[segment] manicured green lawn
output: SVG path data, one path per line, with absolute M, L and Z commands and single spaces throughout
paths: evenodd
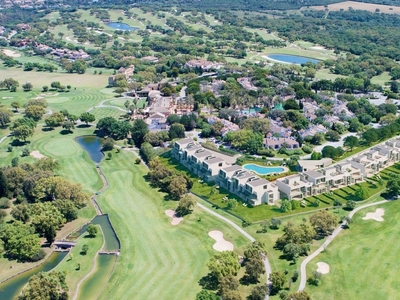
M 157 299 L 161 294 L 163 299 L 193 299 L 195 295 L 200 289 L 197 282 L 200 278 L 208 273 L 206 265 L 211 255 L 216 252 L 211 248 L 214 242 L 208 235 L 209 230 L 222 230 L 226 239 L 234 243 L 236 251 L 240 254 L 249 241 L 224 223 L 211 217 L 198 209 L 191 215 L 185 217 L 183 222 L 176 226 L 170 225 L 170 218 L 165 215 L 165 209 L 175 209 L 178 202 L 164 201 L 164 195 L 151 188 L 144 179 L 147 169 L 142 165 L 134 165 L 135 155 L 126 151 L 113 155 L 112 159 L 102 162 L 101 167 L 109 182 L 110 188 L 97 198 L 101 208 L 110 215 L 111 221 L 121 241 L 121 253 L 110 281 L 99 299 L 122 299 L 129 295 L 134 295 L 138 299 Z
M 92 238 L 86 233 L 81 237 L 77 240 L 77 244 L 70 252 L 67 256 L 55 269 L 57 271 L 65 271 L 67 275 L 66 278 L 66 283 L 68 284 L 70 297 L 72 297 L 76 290 L 78 282 L 92 270 L 96 253 L 101 249 L 103 242 L 103 236 L 99 226 L 98 227 L 98 232 L 96 237 Z M 83 245 L 87 244 L 88 250 L 86 254 L 81 253 Z
M 313 299 L 360 299 L 397 299 L 400 292 L 400 270 L 397 262 L 400 249 L 398 238 L 400 231 L 400 201 L 397 200 L 386 204 L 368 208 L 356 213 L 349 230 L 345 230 L 328 246 L 326 250 L 308 264 L 307 275 L 317 268 L 316 262 L 327 262 L 330 266 L 330 273 L 323 276 L 319 287 L 307 285 L 306 289 L 311 293 Z M 382 223 L 374 220 L 361 220 L 369 212 L 375 212 L 377 208 L 385 209 Z

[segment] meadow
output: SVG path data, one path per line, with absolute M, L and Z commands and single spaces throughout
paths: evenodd
M 397 299 L 400 292 L 400 279 L 397 275 L 399 268 L 397 262 L 397 254 L 400 249 L 398 241 L 400 216 L 400 202 L 396 200 L 379 206 L 367 208 L 360 211 L 353 217 L 353 222 L 348 230 L 344 230 L 324 251 L 308 264 L 307 275 L 316 269 L 316 262 L 324 262 L 330 265 L 330 273 L 323 276 L 318 287 L 307 285 L 306 289 L 311 293 L 313 299 L 326 299 L 327 294 L 332 299 Z M 375 212 L 377 208 L 384 208 L 383 222 L 361 219 L 369 212 Z
M 368 3 L 352 1 L 343 1 L 345 2 L 341 2 L 327 5 L 328 10 L 331 11 L 348 10 L 351 8 L 355 10 L 364 10 L 372 12 L 380 11 L 381 13 L 400 14 L 400 7 L 396 6 L 385 5 Z M 326 6 L 311 6 L 310 8 L 312 9 L 321 10 L 326 10 Z

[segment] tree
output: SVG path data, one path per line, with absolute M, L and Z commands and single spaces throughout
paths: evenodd
M 96 236 L 98 231 L 97 226 L 93 224 L 89 224 L 87 228 L 87 232 L 90 238 L 91 236 L 92 238 Z
M 33 86 L 30 82 L 26 82 L 28 83 L 22 85 L 23 90 L 26 91 L 31 91 L 33 87 Z
M 249 119 L 245 119 L 241 124 L 241 128 L 243 129 L 252 130 L 253 132 L 257 132 L 265 134 L 269 132 L 270 130 L 270 122 L 268 118 L 261 119 L 259 118 L 247 118 Z
M 67 131 L 72 133 L 72 130 L 75 129 L 75 126 L 73 122 L 69 120 L 67 121 L 65 121 L 62 126 L 62 128 L 66 130 Z
M 322 154 L 319 152 L 312 152 L 311 156 L 311 160 L 320 160 L 322 158 Z
M 66 278 L 66 272 L 53 271 L 49 272 L 41 272 L 31 277 L 29 280 L 27 287 L 24 288 L 21 294 L 18 298 L 20 300 L 43 299 L 62 300 L 68 299 L 68 287 L 65 280 Z
M 281 210 L 283 212 L 290 212 L 292 209 L 292 205 L 290 201 L 291 200 L 285 199 L 283 199 L 281 203 L 280 211 Z
M 170 195 L 173 199 L 178 199 L 187 192 L 188 188 L 188 183 L 186 178 L 182 175 L 175 175 L 170 181 L 168 185 L 167 190 Z
M 66 222 L 70 222 L 78 218 L 78 210 L 72 201 L 68 200 L 65 200 L 59 199 L 57 200 L 52 202 L 53 204 L 59 211 L 63 216 L 65 218 Z
M 283 288 L 286 281 L 285 275 L 282 273 L 278 271 L 275 271 L 271 273 L 269 279 L 271 282 L 272 287 L 271 288 L 271 293 L 273 294 L 277 294 Z
M 271 217 L 270 228 L 273 229 L 279 229 L 280 224 L 281 226 L 282 221 L 280 219 L 272 218 Z
M 237 254 L 232 251 L 224 251 L 214 255 L 210 260 L 207 265 L 210 271 L 215 277 L 219 279 L 223 277 L 230 275 L 236 276 L 240 268 L 239 262 Z
M 10 258 L 15 259 L 22 261 L 32 261 L 34 256 L 39 252 L 41 248 L 40 243 L 40 239 L 38 235 L 34 233 L 34 229 L 31 225 L 23 223 L 19 221 L 12 222 L 14 223 L 5 224 L 0 232 L 0 240 L 2 240 L 4 250 Z
M 19 102 L 17 101 L 15 101 L 11 103 L 11 106 L 14 110 L 18 112 L 18 109 L 21 107 Z
M 387 175 L 389 175 L 389 178 L 387 182 L 386 189 L 389 196 L 396 196 L 400 194 L 400 175 L 398 175 L 395 173 L 391 173 Z
M 352 210 L 356 208 L 356 201 L 350 200 L 346 202 L 346 207 L 348 210 Z
M 34 131 L 35 130 L 27 125 L 22 125 L 13 129 L 13 136 L 18 140 L 25 142 L 27 138 L 28 138 L 33 135 Z
M 145 142 L 141 144 L 140 150 L 140 154 L 143 160 L 147 163 L 156 157 L 156 154 L 153 147 L 150 143 Z
M 356 191 L 355 194 L 355 196 L 361 200 L 364 200 L 368 198 L 369 194 L 369 192 L 367 188 L 364 188 L 360 186 Z
M 140 147 L 144 140 L 145 135 L 149 132 L 149 130 L 147 124 L 141 119 L 136 119 L 133 124 L 131 134 L 132 138 L 134 142 L 137 147 Z
M 343 146 L 350 148 L 351 152 L 355 147 L 358 147 L 359 143 L 359 139 L 357 137 L 353 136 L 347 136 L 344 140 Z
M 260 276 L 261 275 L 266 272 L 265 271 L 265 266 L 263 261 L 260 255 L 252 257 L 247 263 L 246 261 L 245 269 L 246 267 L 245 275 L 250 283 L 257 283 Z
M 177 206 L 176 213 L 180 216 L 184 216 L 191 213 L 193 209 L 196 204 L 196 202 L 190 194 L 187 194 L 183 196 L 179 201 L 178 208 Z
M 379 139 L 378 131 L 376 129 L 372 128 L 370 129 L 369 129 L 363 133 L 362 132 L 362 137 L 365 141 L 366 144 L 369 145 L 373 143 L 378 141 Z
M 232 291 L 237 291 L 240 285 L 239 281 L 233 276 L 232 275 L 228 275 L 218 279 L 219 280 L 218 293 L 223 299 L 232 299 L 230 295 Z
M 12 112 L 10 111 L 5 107 L 0 107 L 0 125 L 1 127 L 5 127 L 11 120 Z
M 250 300 L 264 300 L 269 291 L 268 288 L 268 286 L 264 285 L 258 285 L 253 288 L 249 297 L 247 298 Z
M 30 211 L 32 222 L 33 227 L 35 228 L 35 232 L 42 236 L 46 238 L 48 243 L 52 244 L 56 236 L 56 232 L 60 227 L 61 225 L 65 223 L 65 219 L 59 210 L 50 202 L 45 202 L 41 203 L 35 203 L 30 206 Z
M 56 127 L 61 125 L 64 121 L 64 119 L 65 119 L 63 114 L 59 112 L 54 112 L 54 113 L 45 119 L 45 123 L 47 127 Z
M 11 209 L 11 214 L 13 217 L 15 219 L 24 223 L 25 223 L 29 220 L 30 216 L 30 211 L 28 205 L 23 204 L 19 204 L 15 206 L 14 206 L 12 210 Z
M 22 151 L 21 156 L 24 157 L 31 155 L 30 154 L 30 153 L 29 149 L 25 147 L 25 148 L 22 149 Z
M 45 112 L 45 107 L 44 107 L 40 105 L 29 105 L 25 110 L 25 116 L 29 118 L 31 118 L 36 121 L 40 119 L 42 119 L 41 118 Z
M 340 153 L 343 152 L 339 150 L 340 147 L 335 148 L 335 147 L 328 145 L 329 146 L 325 146 L 322 150 L 322 157 L 326 157 L 330 158 L 335 159 L 341 156 L 344 153 Z
M 307 291 L 301 290 L 303 291 L 292 292 L 294 293 L 289 294 L 285 300 L 310 300 L 312 299 L 310 295 Z
M 323 236 L 330 234 L 333 230 L 337 223 L 337 218 L 331 213 L 325 210 L 322 210 L 318 212 L 311 215 L 309 219 L 312 226 L 315 230 L 318 233 Z
M 111 138 L 108 138 L 104 140 L 102 146 L 102 151 L 112 151 L 110 150 L 114 149 L 115 140 Z
M 95 115 L 92 114 L 88 112 L 86 112 L 82 113 L 79 117 L 79 119 L 87 125 L 90 123 L 95 121 Z
M 172 141 L 172 139 L 180 138 L 184 138 L 185 136 L 185 127 L 181 124 L 177 123 L 173 123 L 175 124 L 172 124 L 169 130 L 169 137 Z
M 339 133 L 333 130 L 329 130 L 325 135 L 326 139 L 330 141 L 338 141 L 340 140 L 340 136 Z
M 19 87 L 19 82 L 16 80 L 12 78 L 6 78 L 8 79 L 4 79 L 4 82 L 3 80 L 2 85 L 6 87 L 6 89 L 11 90 L 11 87 Z
M 179 116 L 175 114 L 172 114 L 168 116 L 167 119 L 167 124 L 170 125 L 175 124 L 173 123 L 178 123 L 180 122 L 180 118 Z

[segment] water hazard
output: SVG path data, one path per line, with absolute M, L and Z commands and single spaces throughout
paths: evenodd
M 100 163 L 101 161 L 104 157 L 104 153 L 102 151 L 101 152 L 103 139 L 93 135 L 89 135 L 85 136 L 77 137 L 76 140 L 79 144 L 89 155 L 90 159 L 96 163 Z

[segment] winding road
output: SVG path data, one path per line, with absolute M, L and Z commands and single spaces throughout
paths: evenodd
M 348 224 L 345 221 L 343 224 L 339 225 L 320 247 L 313 253 L 306 258 L 301 264 L 300 271 L 300 284 L 298 290 L 299 291 L 301 291 L 305 289 L 307 278 L 306 271 L 306 267 L 309 262 L 322 252 L 343 229 L 343 227 Z M 357 212 L 365 208 L 382 204 L 389 202 L 391 200 L 383 200 L 377 202 L 366 204 L 358 207 L 352 211 L 349 215 L 350 218 L 352 218 L 356 212 Z

